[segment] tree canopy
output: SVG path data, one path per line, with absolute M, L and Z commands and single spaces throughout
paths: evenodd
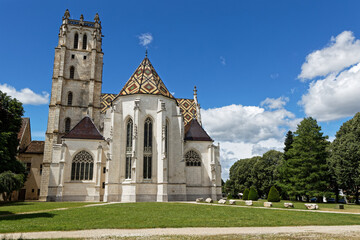
M 281 160 L 283 153 L 273 150 L 269 150 L 271 151 L 266 152 L 262 157 L 258 156 L 251 158 L 246 159 L 242 159 L 234 163 L 230 169 L 229 178 L 226 183 L 225 186 L 226 191 L 234 196 L 236 196 L 239 192 L 243 192 L 247 188 L 253 186 L 257 189 L 259 196 L 267 195 L 272 185 L 276 184 L 278 175 L 277 171 L 277 167 Z
M 353 118 L 346 122 L 341 126 L 339 130 L 336 134 L 336 138 L 331 145 L 331 156 L 329 160 L 330 165 L 334 174 L 335 174 L 338 186 L 343 190 L 346 194 L 355 195 L 356 199 L 356 203 L 359 203 L 360 177 L 360 113 L 357 113 Z
M 4 93 L 0 91 L 0 173 L 7 171 L 11 171 L 15 173 L 24 173 L 25 170 L 22 164 L 16 159 L 18 143 L 17 135 L 21 127 L 22 122 L 21 118 L 24 112 L 22 105 L 22 103 L 8 96 Z

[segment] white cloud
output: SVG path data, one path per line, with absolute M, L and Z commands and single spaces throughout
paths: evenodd
M 302 67 L 302 71 L 299 77 L 310 79 L 322 76 L 326 76 L 319 79 L 315 79 L 310 83 L 307 92 L 303 95 L 299 104 L 303 106 L 306 114 L 315 118 L 320 121 L 328 121 L 340 119 L 346 117 L 352 116 L 360 110 L 359 104 L 360 100 L 359 88 L 360 90 L 360 40 L 356 40 L 352 32 L 344 31 L 336 37 L 332 37 L 330 45 L 322 49 L 315 51 L 307 56 L 306 61 Z
M 138 35 L 139 43 L 139 44 L 145 47 L 150 44 L 153 40 L 153 37 L 151 33 L 145 33 L 141 34 L 139 37 Z
M 226 59 L 222 56 L 220 56 L 220 60 L 221 64 L 225 66 L 226 64 Z
M 332 37 L 330 42 L 328 46 L 320 50 L 317 50 L 309 54 L 306 59 L 301 68 L 302 69 L 299 78 L 304 80 L 306 79 L 310 79 L 321 76 L 326 76 L 332 73 L 337 73 L 346 67 L 350 66 L 359 62 L 360 58 L 360 40 L 356 40 L 352 32 L 350 31 L 345 31 L 335 37 Z
M 306 114 L 315 118 L 320 121 L 329 121 L 351 116 L 360 111 L 360 96 L 359 92 L 360 86 L 360 63 L 346 70 L 345 70 L 338 75 L 332 74 L 325 78 L 317 81 L 313 81 L 310 85 L 307 93 L 302 96 L 302 100 L 299 102 L 304 108 Z
M 276 99 L 272 98 L 267 98 L 263 101 L 262 101 L 260 105 L 266 107 L 270 109 L 276 109 L 283 108 L 289 100 L 289 98 L 285 97 L 280 97 Z
M 296 119 L 294 114 L 284 109 L 285 103 L 278 106 L 278 109 L 270 110 L 256 106 L 231 105 L 217 108 L 203 110 L 201 111 L 204 128 L 213 139 L 220 142 L 221 153 L 222 175 L 223 179 L 228 179 L 229 170 L 233 163 L 238 160 L 244 158 L 248 158 L 256 155 L 260 155 L 271 149 L 281 150 L 283 147 L 284 136 L 289 129 L 294 130 L 301 119 Z
M 33 92 L 31 89 L 27 88 L 22 89 L 18 91 L 13 87 L 5 83 L 6 84 L 0 84 L 0 90 L 13 98 L 15 98 L 24 104 L 33 105 L 35 105 L 48 104 L 49 100 L 49 93 L 45 92 L 42 92 L 42 94 L 38 94 Z

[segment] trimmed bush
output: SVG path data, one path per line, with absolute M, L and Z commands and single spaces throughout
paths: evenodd
M 249 189 L 247 187 L 244 191 L 243 196 L 243 200 L 248 200 L 249 193 Z
M 278 191 L 275 186 L 272 186 L 268 194 L 268 199 L 267 197 L 268 202 L 280 202 L 280 195 Z
M 259 197 L 257 192 L 255 188 L 255 187 L 252 186 L 250 189 L 248 197 L 248 201 L 249 200 L 257 201 Z

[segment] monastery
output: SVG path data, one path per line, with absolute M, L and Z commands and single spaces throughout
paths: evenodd
M 192 99 L 175 98 L 167 88 L 146 55 L 136 70 L 118 93 L 110 94 L 102 93 L 103 54 L 102 49 L 102 31 L 100 17 L 96 14 L 93 22 L 85 21 L 82 15 L 79 20 L 70 19 L 70 12 L 66 10 L 62 20 L 55 54 L 51 94 L 45 143 L 36 142 L 24 136 L 22 151 L 18 157 L 28 164 L 30 177 L 23 190 L 21 198 L 48 201 L 106 201 L 132 202 L 147 201 L 186 201 L 210 197 L 214 199 L 221 199 L 221 172 L 219 146 L 214 145 L 212 139 L 202 127 L 201 117 L 196 88 Z M 19 136 L 20 142 L 24 134 L 24 126 Z M 27 126 L 30 130 L 30 121 L 23 121 Z M 31 155 L 36 156 L 34 164 Z M 30 151 L 36 147 L 35 154 Z

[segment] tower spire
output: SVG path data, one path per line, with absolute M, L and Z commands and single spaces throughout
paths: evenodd
M 196 117 L 200 125 L 202 125 L 201 117 L 200 108 L 200 104 L 198 103 L 197 94 L 197 90 L 195 85 L 194 87 L 194 101 L 196 109 L 197 117 Z
M 148 52 L 147 48 L 145 52 L 145 56 L 147 59 Z

